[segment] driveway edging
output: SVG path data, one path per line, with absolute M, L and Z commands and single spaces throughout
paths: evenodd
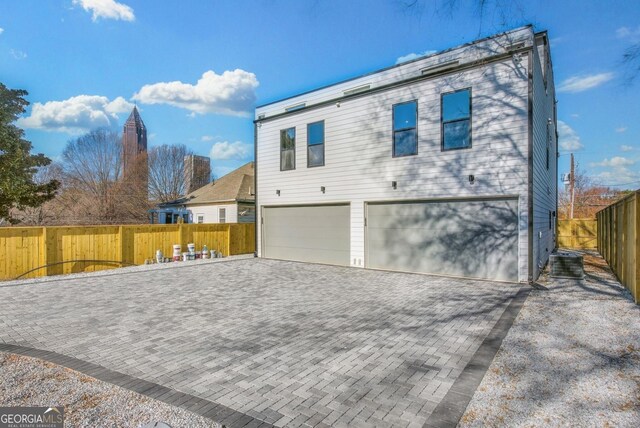
M 196 414 L 209 419 L 224 426 L 244 427 L 250 423 L 254 427 L 265 428 L 274 426 L 251 416 L 236 411 L 220 404 L 155 383 L 116 371 L 97 364 L 84 361 L 79 359 L 54 352 L 8 343 L 0 343 L 0 351 L 40 359 L 70 369 L 99 380 L 137 393 Z
M 493 327 L 460 375 L 456 380 L 440 403 L 438 404 L 425 423 L 423 428 L 438 427 L 456 427 L 495 356 L 530 292 L 532 288 L 527 285 L 522 287 L 506 308 L 500 318 Z

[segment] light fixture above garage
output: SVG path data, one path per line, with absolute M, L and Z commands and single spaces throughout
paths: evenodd
M 276 195 L 279 196 L 280 196 L 280 190 L 276 190 Z
M 326 189 L 325 190 L 325 186 L 321 186 L 320 189 L 323 194 L 324 194 Z
M 391 185 L 394 190 L 397 189 L 397 181 L 393 181 L 392 180 Z

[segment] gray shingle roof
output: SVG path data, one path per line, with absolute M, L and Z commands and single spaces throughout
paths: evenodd
M 180 200 L 180 205 L 186 205 L 235 200 L 236 201 L 255 201 L 254 176 L 254 162 L 249 162 L 215 181 L 204 186 L 188 194 Z

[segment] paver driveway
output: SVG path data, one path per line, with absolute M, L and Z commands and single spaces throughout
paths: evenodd
M 245 259 L 177 268 L 70 279 L 29 285 L 0 287 L 0 341 L 57 352 L 215 402 L 251 418 L 243 418 L 241 423 L 261 421 L 278 425 L 421 426 L 444 397 L 521 287 L 517 285 L 259 259 Z M 233 419 L 225 422 L 234 427 Z

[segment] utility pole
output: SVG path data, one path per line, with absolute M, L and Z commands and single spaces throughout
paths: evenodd
M 574 211 L 575 181 L 574 172 L 575 174 L 574 165 L 574 157 L 573 153 L 571 153 L 570 160 L 570 216 L 569 214 L 570 219 L 573 219 L 574 215 Z

